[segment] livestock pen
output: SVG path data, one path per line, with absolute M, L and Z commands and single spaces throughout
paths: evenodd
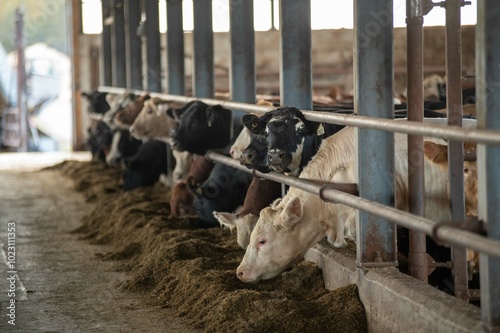
M 408 122 L 393 121 L 394 70 L 393 65 L 393 0 L 358 0 L 354 2 L 354 116 L 313 111 L 313 72 L 312 68 L 310 0 L 290 0 L 280 2 L 280 55 L 279 90 L 280 104 L 300 108 L 308 120 L 357 127 L 358 184 L 354 184 L 360 196 L 345 193 L 337 184 L 319 185 L 272 172 L 268 174 L 252 171 L 256 175 L 316 194 L 325 200 L 358 208 L 356 256 L 350 257 L 318 244 L 305 257 L 322 267 L 326 287 L 332 289 L 352 283 L 356 284 L 367 313 L 370 332 L 422 331 L 459 332 L 499 331 L 500 324 L 500 213 L 498 209 L 500 117 L 495 111 L 499 104 L 497 89 L 499 56 L 497 31 L 500 17 L 500 10 L 493 0 L 478 0 L 475 67 L 478 129 L 462 129 L 462 75 L 460 9 L 465 3 L 459 0 L 448 0 L 441 4 L 446 7 L 446 61 L 448 126 L 422 124 L 423 116 L 423 18 L 435 4 L 424 0 L 407 1 L 407 48 Z M 229 32 L 231 63 L 229 67 L 230 100 L 216 99 L 213 51 L 212 13 L 212 1 L 193 0 L 192 65 L 192 95 L 186 96 L 185 51 L 181 1 L 167 1 L 167 60 L 161 57 L 161 35 L 158 28 L 158 1 L 142 1 L 143 9 L 133 0 L 102 0 L 103 12 L 115 17 L 111 25 L 105 25 L 101 38 L 101 77 L 99 91 L 111 93 L 134 92 L 177 102 L 200 100 L 210 105 L 219 104 L 234 111 L 233 116 L 238 117 L 245 112 L 264 113 L 272 108 L 256 106 L 255 42 L 253 24 L 253 1 L 230 0 L 229 5 L 231 23 Z M 452 221 L 436 221 L 423 217 L 424 202 L 423 187 L 423 136 L 437 137 L 449 140 L 449 166 Z M 390 181 L 394 172 L 394 145 L 392 132 L 409 134 L 409 165 L 415 170 L 410 177 L 410 209 L 407 213 L 393 208 L 394 184 Z M 469 222 L 478 230 L 486 228 L 487 237 L 464 228 L 465 214 L 463 188 L 463 141 L 477 142 L 478 184 L 478 222 Z M 398 272 L 396 224 L 410 229 L 410 276 Z M 437 265 L 452 269 L 454 297 L 426 285 L 428 275 Z M 452 261 L 437 264 L 425 252 L 426 235 L 452 246 Z M 469 289 L 465 247 L 481 252 L 480 289 Z M 206 155 L 210 159 L 252 173 L 229 158 L 212 151 Z M 143 26 L 144 54 L 138 52 L 140 37 L 133 33 L 138 25 Z M 79 57 L 74 57 L 75 77 L 79 78 Z M 81 3 L 73 0 L 74 14 Z M 471 306 L 470 301 L 480 301 L 480 306 Z M 147 19 L 141 23 L 140 11 Z M 82 127 L 77 116 L 76 129 Z M 78 96 L 78 82 L 73 91 Z M 73 40 L 78 51 L 77 35 Z

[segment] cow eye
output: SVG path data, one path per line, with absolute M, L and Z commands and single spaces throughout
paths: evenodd
M 259 239 L 258 246 L 260 247 L 266 244 L 267 242 L 267 240 L 265 239 L 261 239 L 260 241 Z
M 469 169 L 468 168 L 464 168 L 464 174 L 468 175 L 469 173 Z
M 152 114 L 153 112 L 153 110 L 152 109 L 148 109 L 147 112 L 147 114 Z

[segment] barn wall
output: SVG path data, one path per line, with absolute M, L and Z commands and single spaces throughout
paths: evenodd
M 352 42 L 353 31 L 349 29 L 342 29 L 338 30 L 312 30 L 312 54 L 315 91 L 325 92 L 331 84 L 340 84 L 350 91 L 353 87 L 353 46 Z M 256 46 L 256 59 L 257 87 L 260 93 L 279 92 L 279 30 L 264 32 L 256 32 L 255 36 Z M 436 73 L 443 75 L 445 71 L 445 27 L 424 27 L 424 68 L 426 75 Z M 228 91 L 227 75 L 230 64 L 230 49 L 228 33 L 215 33 L 214 38 L 216 86 L 217 91 Z M 394 31 L 394 53 L 395 93 L 403 92 L 406 85 L 406 29 L 397 27 Z M 473 75 L 475 67 L 474 51 L 475 47 L 475 26 L 462 26 L 462 51 L 464 75 Z M 186 33 L 185 45 L 186 49 L 186 74 L 191 76 L 191 67 L 192 41 L 190 33 Z
M 332 84 L 337 84 L 345 87 L 349 92 L 353 87 L 353 47 L 352 43 L 353 31 L 348 28 L 338 30 L 312 30 L 312 54 L 314 79 L 313 83 L 316 92 L 325 93 Z M 256 48 L 256 60 L 257 88 L 259 93 L 277 93 L 279 89 L 279 31 L 275 30 L 264 32 L 256 32 L 255 36 Z M 424 27 L 424 41 L 425 47 L 424 58 L 425 74 L 437 73 L 443 75 L 445 71 L 445 27 Z M 214 33 L 214 56 L 216 81 L 215 86 L 217 91 L 229 91 L 229 82 L 228 76 L 230 64 L 230 49 L 228 33 Z M 395 80 L 394 87 L 396 94 L 402 92 L 406 85 L 406 29 L 397 27 L 394 31 L 394 66 Z M 462 58 L 464 75 L 474 75 L 475 63 L 474 53 L 475 45 L 475 26 L 462 26 Z M 91 60 L 88 49 L 91 45 L 98 46 L 100 42 L 98 35 L 83 35 L 82 40 L 82 80 L 81 85 L 82 89 L 90 89 L 90 64 Z M 192 54 L 192 33 L 185 33 L 185 50 L 186 88 L 190 92 L 192 68 L 191 58 Z M 166 37 L 162 35 L 163 69 L 166 65 Z

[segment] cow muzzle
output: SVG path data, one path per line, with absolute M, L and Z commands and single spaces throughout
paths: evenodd
M 272 149 L 268 151 L 268 164 L 271 165 L 278 165 L 283 163 L 283 159 L 285 154 L 282 150 L 276 149 Z

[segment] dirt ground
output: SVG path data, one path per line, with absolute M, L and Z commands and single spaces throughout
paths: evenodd
M 117 276 L 114 280 L 107 280 L 102 283 L 95 282 L 95 288 L 104 288 L 107 292 L 124 297 L 137 297 L 129 307 L 120 308 L 119 312 L 128 320 L 133 320 L 126 312 L 142 312 L 142 322 L 151 333 L 160 317 L 168 317 L 167 322 L 174 323 L 174 329 L 164 328 L 157 331 L 173 332 L 367 332 L 365 312 L 354 285 L 331 291 L 325 290 L 320 269 L 311 263 L 302 262 L 273 280 L 252 284 L 244 284 L 236 278 L 235 271 L 245 252 L 237 246 L 235 234 L 223 228 L 200 228 L 196 219 L 168 219 L 170 189 L 160 184 L 154 187 L 125 192 L 121 190 L 120 170 L 95 162 L 65 161 L 45 171 L 30 175 L 52 175 L 61 182 L 71 182 L 76 194 L 84 197 L 83 211 L 77 215 L 73 205 L 66 205 L 76 223 L 73 228 L 66 227 L 58 235 L 74 242 L 78 248 L 94 254 L 94 258 L 87 256 L 78 266 L 82 272 L 90 268 L 95 270 L 93 274 Z M 91 304 L 80 302 L 74 282 L 58 294 L 61 302 L 68 302 L 82 320 L 92 318 Z M 142 330 L 124 324 L 121 329 L 114 331 L 135 332 Z M 43 220 L 51 220 L 51 212 L 44 215 Z M 103 298 L 97 289 L 94 300 Z M 90 326 L 77 326 L 83 333 Z M 65 252 L 66 248 L 58 248 L 57 253 Z

